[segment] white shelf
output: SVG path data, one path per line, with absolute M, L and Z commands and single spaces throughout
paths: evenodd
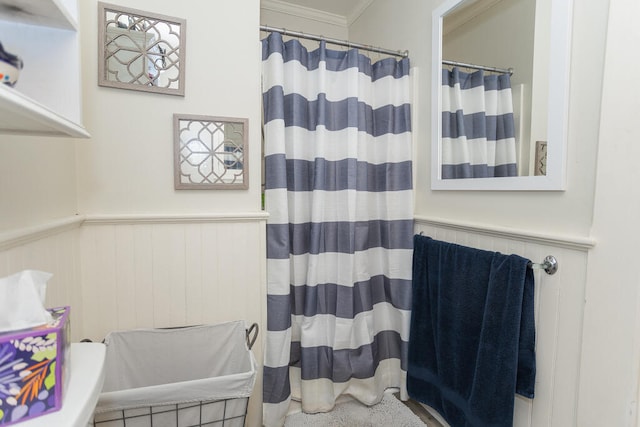
M 84 127 L 63 117 L 46 107 L 31 99 L 12 88 L 5 85 L 0 85 L 0 132 L 10 134 L 21 134 L 51 136 L 68 136 L 82 138 L 87 138 L 90 136 Z
M 65 391 L 62 408 L 58 411 L 19 423 L 19 427 L 49 427 L 54 426 L 77 427 L 86 427 L 93 414 L 97 402 L 103 386 L 105 372 L 104 367 L 106 351 L 105 345 L 100 343 L 72 343 L 70 348 L 69 383 Z
M 75 18 L 60 0 L 0 0 L 0 19 L 27 24 L 34 25 L 73 30 L 77 30 L 77 23 Z
M 25 65 L 14 88 L 0 84 L 0 134 L 8 134 L 86 138 L 90 136 L 81 123 L 80 56 L 78 22 L 78 7 L 77 0 L 0 0 L 0 40 L 7 51 L 22 57 Z

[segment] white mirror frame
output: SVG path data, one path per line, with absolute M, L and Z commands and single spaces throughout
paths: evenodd
M 443 16 L 467 0 L 446 0 L 432 12 L 432 22 L 432 153 L 431 190 L 485 190 L 508 191 L 565 191 L 566 181 L 566 159 L 570 58 L 571 29 L 572 19 L 572 0 L 552 0 L 551 4 L 549 68 L 548 125 L 547 131 L 548 151 L 546 176 L 527 176 L 488 178 L 441 179 L 441 136 L 442 132 L 441 113 L 441 83 Z

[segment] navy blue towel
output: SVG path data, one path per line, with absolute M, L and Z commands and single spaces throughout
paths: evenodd
M 408 357 L 407 387 L 409 396 L 436 409 L 452 427 L 512 427 L 515 393 L 530 398 L 534 397 L 535 371 L 534 281 L 532 270 L 527 267 L 529 260 L 516 255 L 505 255 L 435 240 L 417 234 L 414 239 L 413 270 L 413 302 Z

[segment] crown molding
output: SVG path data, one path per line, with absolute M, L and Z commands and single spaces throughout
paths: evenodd
M 261 9 L 268 10 L 279 13 L 286 14 L 302 18 L 338 26 L 347 27 L 347 18 L 343 16 L 322 11 L 302 6 L 293 5 L 285 1 L 277 0 L 261 0 Z
M 373 2 L 375 0 L 361 0 L 351 12 L 346 19 L 347 26 L 349 26 L 355 22 Z
M 474 19 L 491 8 L 498 4 L 503 0 L 467 0 L 454 10 L 449 13 L 443 21 L 443 34 L 447 34 Z

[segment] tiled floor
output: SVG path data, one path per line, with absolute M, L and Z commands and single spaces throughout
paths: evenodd
M 437 420 L 422 406 L 419 403 L 409 399 L 409 401 L 402 402 L 415 414 L 429 427 L 443 427 L 443 425 Z M 396 394 L 396 397 L 399 398 L 399 394 Z

